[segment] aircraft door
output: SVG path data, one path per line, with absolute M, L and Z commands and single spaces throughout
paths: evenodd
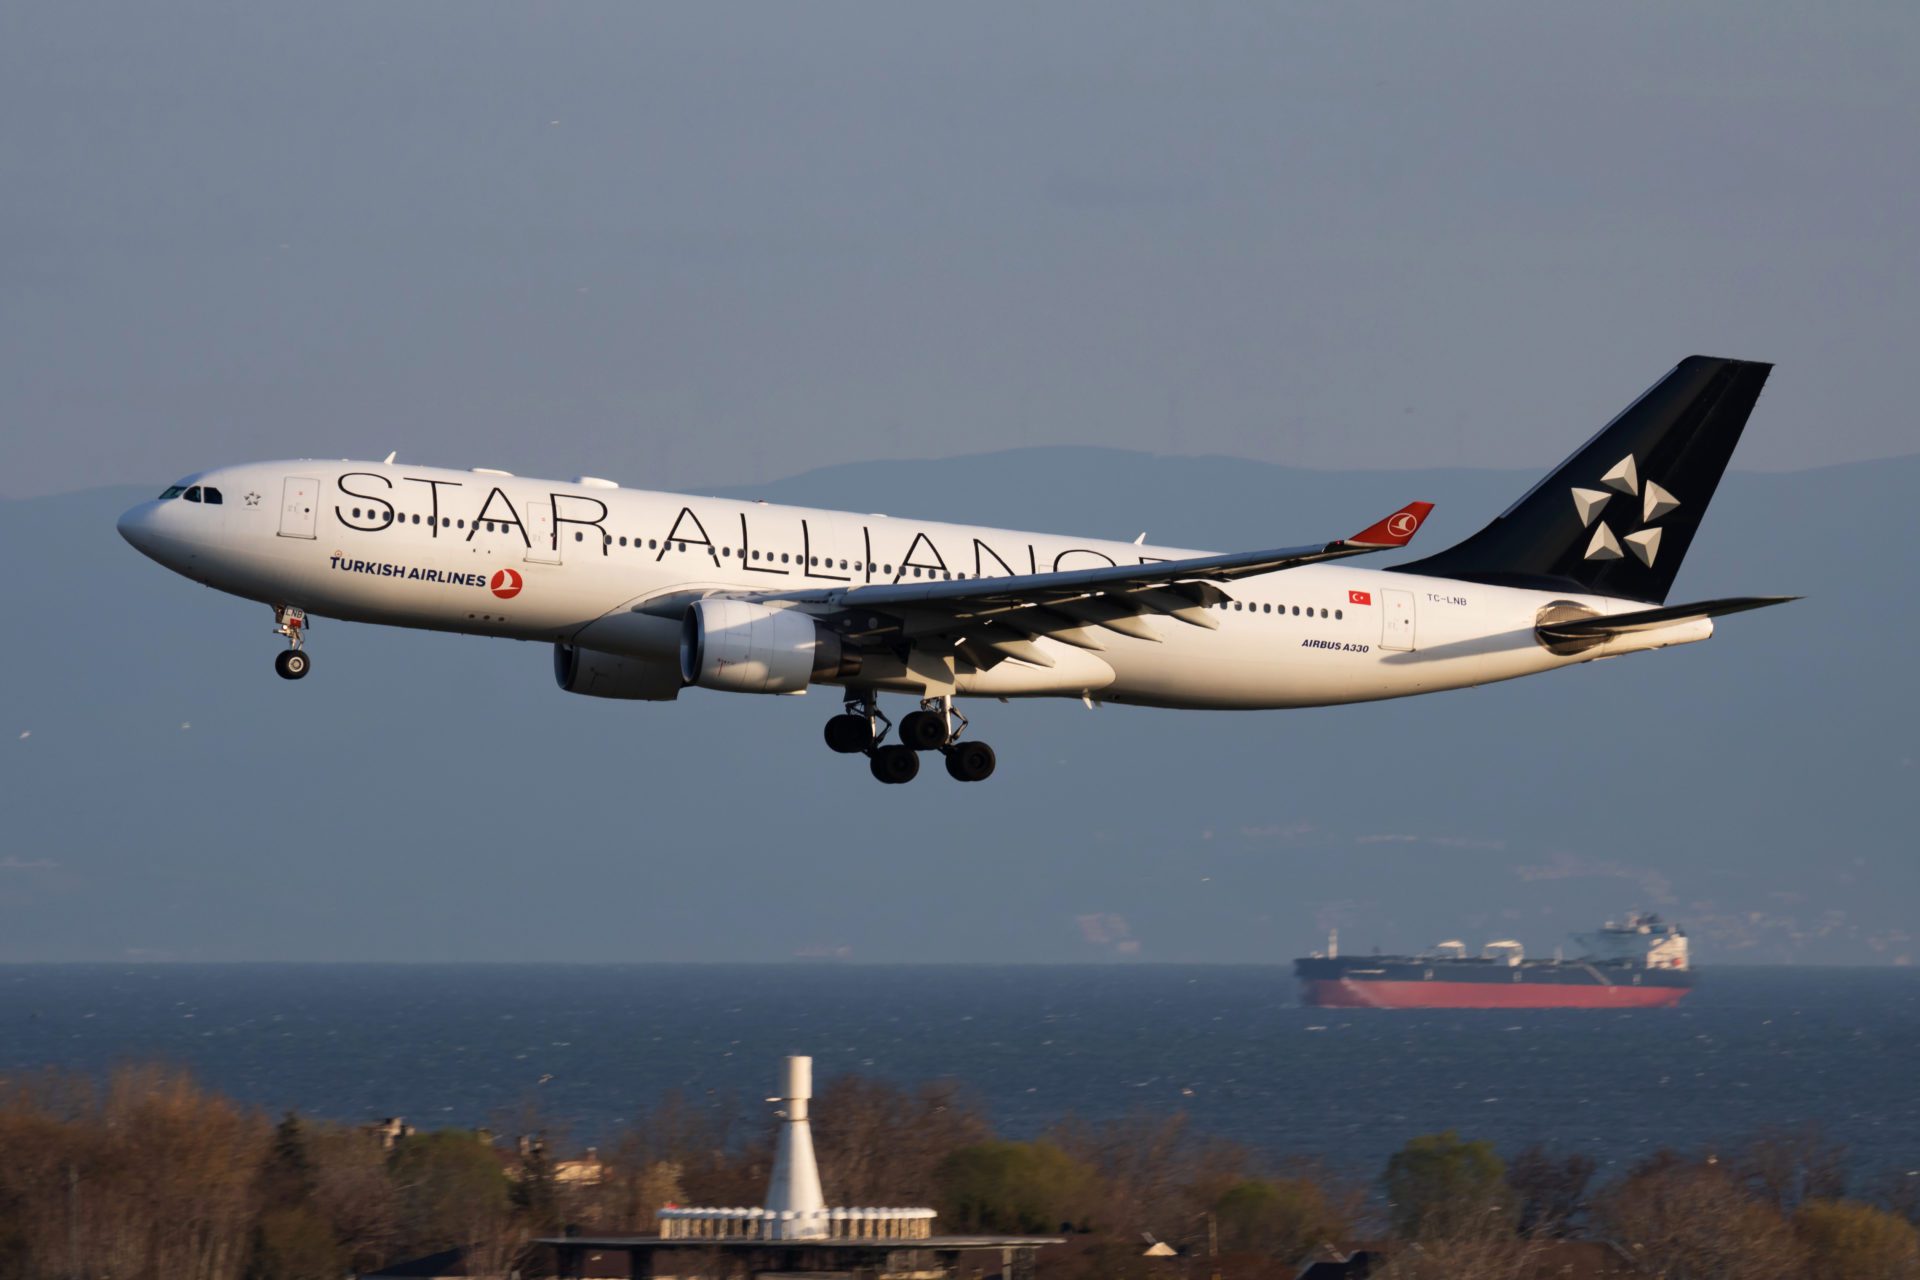
M 530 544 L 524 559 L 530 562 L 556 564 L 561 562 L 559 543 L 555 535 L 554 510 L 551 498 L 544 498 L 540 501 L 529 504 L 526 520 Z
M 284 482 L 282 511 L 279 530 L 279 536 L 314 540 L 317 536 L 317 517 L 319 480 L 308 477 L 287 477 Z
M 1383 590 L 1383 628 L 1380 646 L 1386 650 L 1412 651 L 1415 647 L 1415 610 L 1413 593 L 1407 590 Z

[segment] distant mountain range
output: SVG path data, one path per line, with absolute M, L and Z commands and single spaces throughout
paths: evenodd
M 1047 703 L 969 706 L 975 732 L 1000 750 L 993 781 L 964 789 L 938 774 L 884 789 L 818 739 L 832 695 L 757 700 L 693 691 L 671 705 L 622 705 L 559 693 L 545 647 L 317 622 L 314 676 L 296 686 L 274 678 L 268 611 L 169 576 L 119 542 L 112 521 L 148 490 L 108 489 L 0 503 L 0 533 L 13 556 L 0 624 L 0 733 L 7 803 L 0 833 L 0 959 L 766 960 L 821 953 L 874 961 L 1289 960 L 1338 924 L 1346 947 L 1416 948 L 1441 937 L 1515 936 L 1542 953 L 1612 913 L 1651 907 L 1689 925 L 1699 962 L 1894 962 L 1920 958 L 1920 750 L 1915 745 L 1919 456 L 1798 473 L 1730 475 L 1682 573 L 1675 600 L 1748 593 L 1803 593 L 1805 602 L 1724 621 L 1712 642 L 1467 692 L 1341 709 L 1208 715 Z M 1172 458 L 1090 449 L 1034 449 L 949 460 L 836 466 L 751 490 L 774 500 L 1229 549 L 1342 536 L 1409 498 L 1440 504 L 1420 543 L 1429 552 L 1479 527 L 1537 477 L 1488 471 L 1318 473 L 1225 458 Z

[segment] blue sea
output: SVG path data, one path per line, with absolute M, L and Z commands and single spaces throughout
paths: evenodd
M 1198 1130 L 1236 1139 L 1275 1157 L 1309 1155 L 1366 1178 L 1408 1137 L 1449 1127 L 1512 1151 L 1534 1141 L 1590 1153 L 1609 1167 L 1630 1163 L 1658 1148 L 1725 1149 L 1763 1126 L 1815 1122 L 1850 1146 L 1859 1178 L 1868 1182 L 1920 1168 L 1920 970 L 1708 968 L 1681 1008 L 1637 1011 L 1341 1011 L 1300 1007 L 1287 969 L 1267 966 L 885 967 L 798 964 L 783 966 L 0 966 L 0 1073 L 54 1067 L 101 1073 L 118 1063 L 160 1061 L 189 1067 L 204 1083 L 261 1107 L 353 1121 L 401 1114 L 424 1127 L 497 1125 L 532 1098 L 580 1144 L 602 1139 L 668 1092 L 755 1108 L 771 1089 L 782 1054 L 813 1054 L 819 1078 L 851 1070 L 905 1083 L 948 1077 L 969 1085 L 1004 1134 L 1029 1137 L 1069 1113 L 1092 1120 L 1185 1112 Z

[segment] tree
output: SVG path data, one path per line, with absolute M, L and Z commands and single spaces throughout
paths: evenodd
M 632 1186 L 635 1180 L 667 1165 L 681 1197 L 694 1203 L 716 1205 L 755 1204 L 763 1194 L 771 1165 L 773 1130 L 771 1117 L 743 1138 L 739 1109 L 733 1098 L 719 1095 L 703 1105 L 690 1104 L 679 1092 L 671 1092 L 616 1137 L 610 1159 L 618 1179 Z M 638 1207 L 649 1225 L 660 1203 Z
M 984 1141 L 992 1135 L 975 1102 L 951 1082 L 931 1082 L 910 1090 L 857 1074 L 837 1076 L 823 1088 L 813 1106 L 812 1133 L 830 1204 L 924 1203 L 936 1193 L 936 1173 L 942 1161 L 960 1147 Z
M 310 1206 L 297 1205 L 265 1210 L 256 1223 L 254 1254 L 248 1273 L 253 1280 L 337 1280 L 345 1269 L 343 1256 L 329 1224 Z
M 1382 1179 L 1396 1235 L 1408 1240 L 1483 1237 L 1510 1234 L 1514 1201 L 1505 1184 L 1503 1163 L 1488 1142 L 1463 1140 L 1452 1130 L 1414 1138 L 1391 1158 Z
M 1302 1178 L 1244 1179 L 1225 1190 L 1212 1205 L 1222 1252 L 1258 1254 L 1287 1263 L 1295 1262 L 1316 1246 L 1343 1238 L 1350 1233 L 1351 1222 L 1334 1208 L 1318 1184 Z
M 959 1148 L 942 1161 L 937 1173 L 942 1215 L 957 1230 L 1023 1232 L 1049 1231 L 1087 1218 L 1096 1200 L 1096 1179 L 1090 1169 L 1049 1141 L 1023 1143 L 995 1141 Z
M 1807 1280 L 1909 1280 L 1920 1275 L 1920 1233 L 1911 1223 L 1890 1212 L 1859 1203 L 1834 1200 L 1808 1200 L 1794 1218 L 1794 1229 L 1808 1252 Z
M 1809 1199 L 1837 1200 L 1846 1193 L 1848 1151 L 1845 1144 L 1828 1139 L 1817 1124 L 1795 1126 L 1773 1126 L 1760 1130 L 1733 1161 L 1736 1173 L 1757 1193 L 1774 1204 L 1783 1214 L 1791 1214 Z
M 201 1089 L 184 1073 L 154 1068 L 134 1068 L 114 1073 L 98 1106 L 87 1117 L 93 1159 L 76 1161 L 71 1186 L 83 1270 L 91 1274 L 155 1275 L 186 1280 L 224 1280 L 239 1275 L 250 1256 L 259 1172 L 271 1134 L 262 1116 Z
M 1137 1114 L 1095 1125 L 1070 1117 L 1051 1128 L 1045 1137 L 1091 1170 L 1099 1182 L 1103 1218 L 1127 1227 L 1129 1244 L 1135 1231 L 1150 1230 L 1175 1239 L 1199 1229 L 1199 1219 L 1227 1189 L 1253 1175 L 1254 1165 L 1249 1153 L 1231 1143 L 1195 1138 L 1184 1114 L 1164 1116 Z
M 370 1271 L 392 1259 L 399 1235 L 400 1199 L 388 1166 L 388 1156 L 378 1137 L 350 1127 L 308 1127 L 304 1139 L 310 1173 L 313 1207 L 327 1221 L 347 1267 L 356 1274 Z
M 469 1131 L 442 1130 L 406 1138 L 395 1147 L 391 1162 L 392 1175 L 399 1194 L 401 1245 L 409 1253 L 427 1253 L 458 1247 L 467 1247 L 496 1236 L 511 1216 L 510 1183 L 492 1148 Z
M 1506 1180 L 1515 1200 L 1517 1229 L 1523 1236 L 1566 1236 L 1571 1224 L 1585 1209 L 1585 1192 L 1597 1168 L 1594 1159 L 1580 1152 L 1557 1156 L 1536 1143 L 1520 1152 L 1507 1167 Z
M 1800 1280 L 1806 1253 L 1787 1223 L 1772 1206 L 1755 1196 L 1722 1166 L 1713 1163 L 1677 1161 L 1669 1156 L 1646 1164 L 1596 1199 L 1595 1210 L 1605 1231 L 1657 1273 L 1675 1280 Z
M 289 1110 L 275 1128 L 266 1166 L 266 1177 L 273 1185 L 269 1190 L 270 1195 L 277 1193 L 286 1199 L 296 1201 L 308 1195 L 311 1189 L 311 1168 L 307 1152 L 306 1129 L 300 1117 Z

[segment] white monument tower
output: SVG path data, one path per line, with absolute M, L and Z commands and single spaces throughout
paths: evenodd
M 776 1239 L 825 1238 L 829 1227 L 809 1122 L 809 1106 L 812 1090 L 811 1057 L 791 1055 L 785 1059 L 780 1096 L 772 1100 L 782 1105 L 782 1121 L 764 1208 L 778 1223 Z
M 923 1207 L 829 1207 L 825 1204 L 809 1122 L 812 1085 L 811 1057 L 792 1056 L 785 1059 L 779 1096 L 768 1101 L 782 1104 L 780 1130 L 768 1189 L 762 1208 L 663 1206 L 656 1215 L 662 1240 L 768 1241 L 908 1241 L 929 1239 L 936 1211 Z

